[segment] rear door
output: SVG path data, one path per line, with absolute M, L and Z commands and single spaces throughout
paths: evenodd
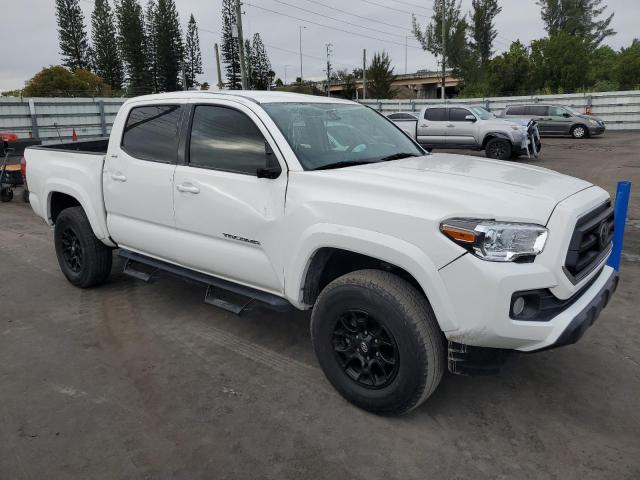
M 526 107 L 526 111 L 528 116 L 532 118 L 538 122 L 538 129 L 541 134 L 553 134 L 553 123 L 551 119 L 548 115 L 548 111 L 549 107 L 540 105 L 531 105 Z
M 446 131 L 448 123 L 448 117 L 447 108 L 442 107 L 426 108 L 422 118 L 418 119 L 417 134 L 417 139 L 420 144 L 427 146 L 444 146 L 446 142 Z
M 175 246 L 166 240 L 174 227 L 173 200 L 173 177 L 176 166 L 181 121 L 184 108 L 182 103 L 166 101 L 132 105 L 126 117 L 120 138 L 111 137 L 103 174 L 103 184 L 108 226 L 111 237 L 122 247 L 168 260 L 172 259 Z
M 467 120 L 466 117 L 470 115 L 476 118 L 468 109 L 460 107 L 451 107 L 449 110 L 449 121 L 447 125 L 446 136 L 446 142 L 447 146 L 464 147 L 476 147 L 476 142 L 474 134 L 476 129 L 475 121 Z
M 181 265 L 226 279 L 276 293 L 281 293 L 284 288 L 282 245 L 277 241 L 282 238 L 281 223 L 284 213 L 287 174 L 286 165 L 267 129 L 258 116 L 247 107 L 234 101 L 219 100 L 214 103 L 190 105 L 190 133 L 185 139 L 185 160 L 176 169 L 174 179 L 174 201 L 176 228 L 177 260 Z M 277 178 L 258 178 L 257 170 L 272 166 L 279 172 Z

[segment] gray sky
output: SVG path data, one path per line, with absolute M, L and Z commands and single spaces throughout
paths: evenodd
M 298 50 L 300 25 L 306 26 L 302 34 L 304 78 L 317 79 L 324 76 L 326 43 L 333 43 L 333 68 L 352 68 L 362 64 L 362 49 L 366 47 L 369 59 L 373 53 L 384 49 L 390 54 L 396 73 L 405 73 L 404 35 L 409 34 L 407 62 L 408 73 L 424 68 L 433 69 L 437 66 L 433 57 L 419 49 L 410 34 L 410 12 L 415 11 L 421 23 L 425 23 L 431 14 L 432 0 L 243 0 L 245 35 L 260 32 L 277 75 L 284 80 L 286 67 L 288 81 L 292 81 L 301 72 Z M 2 47 L 2 66 L 0 70 L 0 91 L 22 87 L 24 82 L 43 67 L 60 63 L 54 4 L 54 0 L 1 0 L 2 4 L 11 4 L 11 8 L 3 8 L 3 19 L 0 40 Z M 498 36 L 495 47 L 499 51 L 505 50 L 512 40 L 519 39 L 526 43 L 545 34 L 535 0 L 500 0 L 503 10 L 497 18 Z M 220 0 L 176 0 L 184 30 L 190 13 L 194 14 L 199 26 L 205 74 L 199 80 L 217 83 L 213 44 L 220 41 Z M 616 13 L 612 25 L 618 33 L 605 42 L 617 49 L 630 44 L 634 36 L 639 36 L 640 0 L 607 0 L 608 10 Z M 80 0 L 85 14 L 85 23 L 89 26 L 93 0 Z M 462 0 L 463 10 L 470 10 L 471 0 Z M 279 15 L 262 9 L 284 13 L 291 17 Z M 335 21 L 310 12 L 333 17 Z M 317 24 L 335 27 L 337 31 Z M 425 6 L 419 9 L 408 4 Z M 376 39 L 353 35 L 357 33 Z M 379 31 L 366 30 L 362 26 Z

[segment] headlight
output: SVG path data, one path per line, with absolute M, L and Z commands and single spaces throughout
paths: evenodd
M 595 126 L 599 125 L 598 121 L 593 119 L 588 119 L 591 124 Z
M 545 227 L 533 224 L 502 222 L 487 220 L 457 218 L 443 221 L 440 226 L 440 230 L 449 238 L 483 260 L 501 262 L 513 261 L 528 258 L 532 259 L 543 251 L 548 235 L 548 231 Z

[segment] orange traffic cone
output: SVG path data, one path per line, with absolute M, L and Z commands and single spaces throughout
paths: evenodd
M 72 133 L 72 134 L 71 138 L 73 142 L 77 141 L 78 139 L 78 137 L 76 133 L 75 128 L 73 128 Z

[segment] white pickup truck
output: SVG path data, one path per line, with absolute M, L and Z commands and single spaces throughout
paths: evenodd
M 329 381 L 344 397 L 362 408 L 379 413 L 404 413 L 416 407 L 434 391 L 447 367 L 454 373 L 480 373 L 495 370 L 509 351 L 532 352 L 573 343 L 592 324 L 617 287 L 618 275 L 606 262 L 611 249 L 613 215 L 608 193 L 585 181 L 540 168 L 450 154 L 428 154 L 393 123 L 370 108 L 349 101 L 284 93 L 240 92 L 178 92 L 128 99 L 119 111 L 108 141 L 34 147 L 26 149 L 26 173 L 34 212 L 53 226 L 56 251 L 62 273 L 77 287 L 92 287 L 105 281 L 111 270 L 113 248 L 125 259 L 124 272 L 145 281 L 165 271 L 206 285 L 206 301 L 239 313 L 253 301 L 279 308 L 311 309 L 311 335 L 318 360 Z

